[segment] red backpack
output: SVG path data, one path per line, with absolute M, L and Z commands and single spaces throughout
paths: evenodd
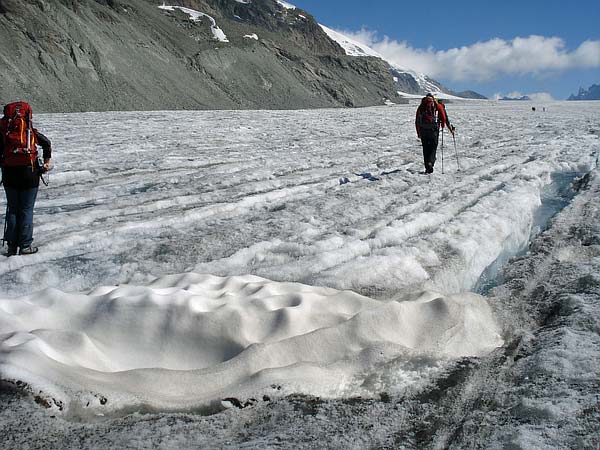
M 1 157 L 3 166 L 19 166 L 34 165 L 37 159 L 38 155 L 35 134 L 32 124 L 32 110 L 30 105 L 25 102 L 16 102 L 5 105 L 4 109 L 4 115 L 0 120 L 0 138 L 3 144 L 3 151 Z
M 421 130 L 438 130 L 438 111 L 436 103 L 432 97 L 427 96 L 423 98 L 421 103 L 419 116 L 418 123 Z

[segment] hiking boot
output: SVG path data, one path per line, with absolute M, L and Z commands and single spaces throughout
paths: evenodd
M 29 246 L 20 249 L 19 255 L 29 255 L 34 254 L 38 252 L 38 248 L 33 246 Z
M 17 255 L 17 247 L 15 246 L 16 247 L 9 246 L 7 251 L 5 254 L 6 257 L 8 257 L 12 256 Z

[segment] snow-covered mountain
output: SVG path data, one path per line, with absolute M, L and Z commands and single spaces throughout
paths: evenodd
M 470 98 L 486 98 L 479 94 L 467 91 L 461 94 L 457 94 L 430 77 L 423 73 L 412 70 L 387 61 L 386 58 L 373 49 L 349 37 L 322 24 L 320 25 L 330 38 L 335 41 L 345 50 L 346 54 L 359 57 L 364 56 L 371 56 L 379 58 L 387 62 L 393 75 L 394 81 L 398 89 L 399 93 L 402 97 L 420 97 L 429 92 L 433 93 L 437 96 L 443 98 L 451 98 L 455 97 Z
M 276 0 L 176 0 L 160 2 L 153 0 L 57 0 L 29 2 L 4 1 L 0 3 L 0 34 L 11 38 L 0 40 L 0 58 L 8 63 L 0 65 L 0 103 L 27 98 L 37 111 L 63 111 L 177 109 L 277 109 L 374 105 L 400 101 L 399 91 L 404 97 L 432 92 L 448 96 L 453 92 L 425 75 L 384 61 L 375 51 L 317 23 L 311 15 L 289 3 Z
M 531 101 L 531 98 L 528 96 L 526 95 L 514 96 L 507 95 L 509 96 L 503 96 L 498 99 L 498 100 L 505 101 Z
M 572 95 L 566 100 L 600 100 L 600 84 L 592 84 L 588 89 L 580 88 L 577 95 Z

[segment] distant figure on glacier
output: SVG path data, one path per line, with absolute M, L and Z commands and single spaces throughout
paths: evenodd
M 37 247 L 32 246 L 33 238 L 33 211 L 41 175 L 51 168 L 51 141 L 32 126 L 32 111 L 30 105 L 24 102 L 15 102 L 5 105 L 4 110 L 4 115 L 0 120 L 0 164 L 2 172 L 2 179 L 7 201 L 7 209 L 3 239 L 8 245 L 6 256 L 34 254 L 38 251 Z M 38 143 L 43 149 L 43 162 L 39 161 L 37 147 Z
M 453 135 L 453 128 L 450 124 L 447 118 L 444 105 L 438 102 L 430 92 L 422 100 L 417 110 L 416 115 L 415 123 L 417 134 L 422 143 L 425 169 L 425 173 L 433 173 L 434 164 L 435 165 L 439 134 L 439 129 L 447 126 Z

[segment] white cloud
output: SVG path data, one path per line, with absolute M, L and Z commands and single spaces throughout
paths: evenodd
M 433 77 L 440 77 L 457 81 L 485 81 L 504 75 L 542 74 L 548 71 L 558 71 L 579 68 L 589 68 L 600 67 L 600 41 L 585 40 L 576 50 L 568 51 L 562 38 L 532 35 L 528 37 L 517 37 L 509 41 L 497 38 L 463 47 L 443 50 L 413 48 L 405 41 L 400 42 L 386 37 L 378 39 L 375 32 L 364 29 L 358 32 L 342 32 L 350 37 L 373 48 L 388 60 L 400 66 L 426 73 Z
M 514 91 L 507 94 L 497 93 L 492 97 L 496 100 L 504 97 L 511 98 L 520 98 L 524 96 L 528 97 L 532 100 L 538 102 L 546 102 L 553 101 L 554 99 L 551 94 L 544 92 L 532 93 L 524 94 L 518 91 Z
M 496 100 L 498 100 L 504 97 L 511 98 L 520 98 L 526 95 L 518 91 L 514 91 L 506 94 L 501 93 L 497 93 L 492 97 Z
M 540 102 L 544 102 L 553 101 L 554 99 L 551 94 L 543 92 L 539 92 L 541 93 L 533 93 L 527 94 L 528 97 L 535 101 Z

